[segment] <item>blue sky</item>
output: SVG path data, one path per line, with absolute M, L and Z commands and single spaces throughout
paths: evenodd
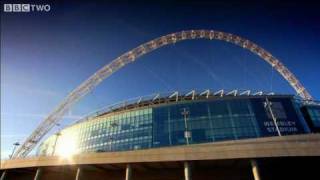
M 237 34 L 258 44 L 278 58 L 294 73 L 315 99 L 320 99 L 319 84 L 320 47 L 318 43 L 320 39 L 320 13 L 316 4 L 299 4 L 290 2 L 274 3 L 244 2 L 246 3 L 217 1 L 213 3 L 177 2 L 148 3 L 143 1 L 133 4 L 122 2 L 97 3 L 93 2 L 87 3 L 41 1 L 51 5 L 51 12 L 17 13 L 1 13 L 1 158 L 5 158 L 11 152 L 13 141 L 23 141 L 44 118 L 70 91 L 101 67 L 123 53 L 147 41 L 172 32 L 191 29 L 213 29 Z M 164 47 L 144 56 L 136 62 L 125 67 L 107 79 L 73 108 L 62 124 L 66 125 L 84 115 L 106 105 L 130 98 L 154 93 L 175 90 L 210 89 L 251 89 L 289 93 L 294 93 L 291 87 L 268 65 L 256 56 L 245 50 L 225 42 L 202 40 L 191 40 Z

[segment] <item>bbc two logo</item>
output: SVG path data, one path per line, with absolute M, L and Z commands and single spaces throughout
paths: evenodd
M 4 12 L 49 12 L 51 8 L 49 4 L 4 4 Z

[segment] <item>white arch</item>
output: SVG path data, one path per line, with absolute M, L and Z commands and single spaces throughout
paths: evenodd
M 15 153 L 13 157 L 24 157 L 32 150 L 41 139 L 62 117 L 74 104 L 99 84 L 103 80 L 127 64 L 134 61 L 141 56 L 163 46 L 185 40 L 192 39 L 205 39 L 226 41 L 244 48 L 259 56 L 276 69 L 282 76 L 292 86 L 299 96 L 305 99 L 311 100 L 313 98 L 293 74 L 276 58 L 267 51 L 250 41 L 236 35 L 219 31 L 209 30 L 189 30 L 174 33 L 163 36 L 145 43 L 123 54 L 108 64 L 103 67 L 91 76 L 70 93 L 54 111 L 40 124 Z

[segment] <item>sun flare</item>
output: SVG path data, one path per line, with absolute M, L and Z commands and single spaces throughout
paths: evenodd
M 58 141 L 56 152 L 56 155 L 60 156 L 64 158 L 68 158 L 71 157 L 77 153 L 77 140 L 74 136 L 70 135 L 64 135 L 66 136 L 62 136 Z

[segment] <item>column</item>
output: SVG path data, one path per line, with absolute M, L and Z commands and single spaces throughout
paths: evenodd
M 4 170 L 1 176 L 0 180 L 4 180 L 5 178 L 7 173 L 6 170 Z
M 132 168 L 130 164 L 127 164 L 126 169 L 126 179 L 124 180 L 130 180 L 131 178 L 132 172 Z
M 35 180 L 40 180 L 41 175 L 42 171 L 42 168 L 39 167 L 36 172 L 34 179 Z
M 184 164 L 184 170 L 185 180 L 191 180 L 191 175 L 190 162 L 185 161 Z
M 77 169 L 76 176 L 75 180 L 80 180 L 81 179 L 82 169 L 83 168 L 79 167 Z
M 261 180 L 259 167 L 257 161 L 258 160 L 252 159 L 250 161 L 252 167 L 252 171 L 254 178 L 254 180 Z

